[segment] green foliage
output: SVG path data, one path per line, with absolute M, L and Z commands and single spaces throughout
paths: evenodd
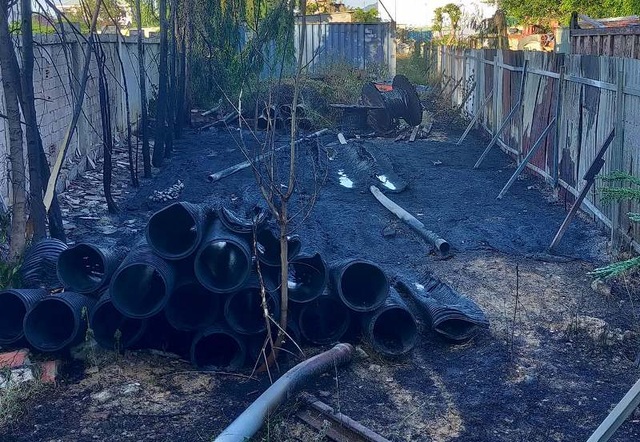
M 140 0 L 141 22 L 141 27 L 159 27 L 159 17 L 158 12 L 156 8 L 154 0 Z M 127 2 L 132 11 L 135 11 L 135 4 L 136 0 L 127 0 Z M 136 28 L 138 24 L 136 15 L 134 12 L 132 22 L 132 27 Z
M 640 182 L 640 178 L 634 176 L 628 173 L 621 171 L 615 171 L 608 175 L 601 177 L 601 181 L 617 185 L 613 187 L 604 186 L 601 190 L 603 202 L 634 201 L 640 201 Z M 640 266 L 640 257 L 637 257 L 617 262 L 596 269 L 588 274 L 594 277 L 602 279 L 607 279 L 618 276 Z M 640 222 L 640 213 L 629 212 L 628 217 L 633 222 Z
M 379 22 L 380 18 L 378 12 L 378 10 L 374 8 L 366 11 L 361 8 L 354 8 L 352 16 L 352 21 L 360 23 L 370 23 Z
M 114 20 L 118 21 L 126 15 L 123 7 L 118 2 L 118 0 L 102 0 L 101 10 L 98 16 L 97 27 L 99 29 L 104 27 L 113 25 Z M 82 0 L 78 7 L 72 10 L 68 10 L 64 13 L 70 21 L 82 24 L 81 30 L 88 32 L 92 15 L 96 8 L 97 4 L 97 0 Z
M 438 32 L 441 38 L 442 34 L 443 27 L 444 21 L 444 12 L 442 7 L 439 7 L 434 10 L 434 15 L 432 29 L 433 32 Z
M 410 56 L 398 56 L 396 68 L 398 74 L 401 74 L 406 76 L 412 84 L 416 85 L 420 84 L 421 85 L 429 83 L 429 70 L 427 60 L 415 53 Z
M 600 1 L 582 0 L 561 0 L 557 2 L 551 2 L 544 0 L 498 0 L 499 7 L 506 11 L 507 15 L 514 18 L 519 22 L 525 24 L 536 24 L 545 25 L 555 19 L 567 24 L 573 11 L 595 18 L 613 17 L 640 14 L 640 0 L 604 0 Z

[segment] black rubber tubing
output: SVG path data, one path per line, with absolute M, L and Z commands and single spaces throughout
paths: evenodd
M 104 348 L 110 350 L 121 351 L 134 345 L 141 339 L 147 328 L 147 320 L 130 318 L 126 317 L 116 309 L 112 302 L 108 291 L 105 291 L 93 307 L 90 313 L 89 323 L 93 332 L 93 336 L 97 343 Z
M 6 346 L 18 343 L 24 338 L 24 330 L 23 325 L 24 319 L 28 311 L 41 299 L 48 295 L 47 291 L 43 289 L 8 289 L 0 292 L 0 345 Z
M 259 261 L 266 265 L 276 267 L 281 265 L 280 246 L 280 241 L 277 235 L 270 229 L 264 228 L 257 233 L 258 253 L 257 253 Z M 292 235 L 287 238 L 288 244 L 288 261 L 290 262 L 295 259 L 300 252 L 302 244 L 298 235 Z
M 217 325 L 204 330 L 197 334 L 193 339 L 190 354 L 192 364 L 197 367 L 209 369 L 212 368 L 218 368 L 234 370 L 242 367 L 245 363 L 247 353 L 246 346 L 242 338 L 230 329 Z
M 207 229 L 212 212 L 203 206 L 185 202 L 176 202 L 154 213 L 147 224 L 145 232 L 147 242 L 153 251 L 164 259 L 173 260 L 183 259 L 197 250 Z
M 37 350 L 45 352 L 51 352 L 63 350 L 81 342 L 85 338 L 87 329 L 87 320 L 91 309 L 96 301 L 86 296 L 72 292 L 63 292 L 59 294 L 46 296 L 38 301 L 27 314 L 24 319 L 24 334 L 30 345 Z
M 230 328 L 236 332 L 243 335 L 255 335 L 266 331 L 266 325 L 262 303 L 261 284 L 256 272 L 253 272 L 240 290 L 228 295 L 224 305 L 224 316 Z M 265 293 L 269 314 L 276 321 L 280 318 L 280 302 L 279 293 L 267 275 L 263 274 L 263 282 L 265 286 Z
M 196 255 L 194 266 L 195 274 L 198 280 L 205 288 L 217 293 L 228 293 L 236 291 L 244 284 L 250 274 L 251 266 L 251 254 L 249 245 L 246 239 L 226 229 L 220 220 L 216 219 L 209 230 Z
M 300 303 L 310 302 L 322 295 L 326 288 L 328 283 L 328 270 L 325 262 L 319 253 L 312 255 L 299 256 L 289 263 L 288 292 L 289 300 L 293 302 Z
M 370 343 L 374 350 L 383 355 L 392 357 L 405 355 L 413 349 L 416 343 L 418 335 L 418 329 L 415 317 L 395 289 L 391 288 L 389 296 L 384 305 L 372 312 L 364 314 L 362 318 L 362 330 L 365 340 Z
M 303 304 L 299 313 L 298 324 L 302 337 L 313 344 L 323 345 L 339 342 L 348 329 L 351 321 L 351 315 L 350 311 L 339 298 L 331 294 L 324 294 L 310 302 Z
M 335 264 L 331 267 L 331 275 L 333 287 L 346 306 L 357 312 L 367 312 L 375 310 L 383 305 L 389 293 L 389 282 L 383 270 L 376 264 L 370 261 L 358 259 L 354 259 Z
M 188 277 L 183 279 L 177 283 L 169 298 L 169 300 L 164 309 L 165 315 L 169 324 L 177 330 L 188 331 L 193 331 L 203 329 L 213 325 L 218 319 L 220 315 L 222 307 L 222 303 L 221 294 L 213 292 L 207 289 L 200 284 L 195 277 Z
M 21 280 L 24 288 L 35 288 L 56 289 L 62 287 L 62 283 L 59 281 L 56 268 L 58 259 L 60 253 L 68 248 L 65 243 L 57 239 L 52 238 L 50 239 L 44 239 L 34 244 L 26 251 L 20 272 L 21 274 Z
M 174 287 L 176 278 L 175 269 L 172 265 L 153 253 L 147 245 L 141 245 L 131 251 L 122 264 L 116 271 L 112 279 L 110 287 L 110 295 L 114 306 L 124 315 L 131 318 L 142 319 L 148 318 L 160 312 L 165 306 Z
M 251 244 L 253 244 L 254 229 L 259 232 L 263 227 L 269 215 L 268 211 L 262 208 L 256 206 L 243 216 L 225 207 L 223 207 L 217 210 L 217 216 L 227 229 L 239 235 L 247 240 Z
M 98 295 L 108 284 L 112 275 L 121 263 L 128 251 L 124 248 L 105 249 L 88 243 L 80 243 L 61 252 L 58 258 L 57 269 L 58 277 L 66 289 L 77 293 L 86 294 L 94 293 Z

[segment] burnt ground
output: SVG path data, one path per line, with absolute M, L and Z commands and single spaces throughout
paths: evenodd
M 587 272 L 606 261 L 607 235 L 585 216 L 574 221 L 557 252 L 564 258 L 550 262 L 542 255 L 566 213 L 563 202 L 554 202 L 543 183 L 530 177 L 517 181 L 503 201 L 495 198 L 516 165 L 496 147 L 477 171 L 471 169 L 486 141 L 472 135 L 461 147 L 453 144 L 459 134 L 453 128 L 435 128 L 429 139 L 408 143 L 377 139 L 354 141 L 347 146 L 328 145 L 334 137 L 304 146 L 294 204 L 315 202 L 307 219 L 295 226 L 307 250 L 319 250 L 329 262 L 348 257 L 364 257 L 378 262 L 390 275 L 415 286 L 433 274 L 477 301 L 491 319 L 491 329 L 465 345 L 453 346 L 438 339 L 422 325 L 420 341 L 411 355 L 401 360 L 384 360 L 363 344 L 352 364 L 322 376 L 305 388 L 336 408 L 393 441 L 584 441 L 638 378 L 638 292 L 621 283 L 613 288 L 593 284 Z M 56 388 L 47 388 L 28 403 L 24 414 L 0 433 L 1 441 L 180 440 L 211 440 L 269 385 L 265 375 L 256 380 L 233 374 L 196 372 L 184 361 L 142 350 L 119 357 L 109 353 L 90 363 L 71 363 Z M 149 215 L 166 204 L 148 200 L 153 191 L 166 189 L 180 180 L 185 184 L 180 199 L 195 202 L 221 203 L 240 210 L 261 200 L 248 169 L 214 184 L 206 183 L 206 175 L 242 160 L 231 133 L 214 131 L 189 135 L 179 141 L 171 161 L 136 191 L 128 188 L 122 163 L 118 171 L 120 215 L 105 215 L 99 191 L 87 202 L 82 190 L 95 187 L 96 171 L 75 182 L 63 198 L 71 239 L 113 243 L 129 243 L 138 238 Z M 385 174 L 404 191 L 388 195 L 451 243 L 454 252 L 448 260 L 435 255 L 423 241 L 381 206 L 367 190 L 374 174 Z M 285 441 L 325 441 L 323 433 L 304 426 L 295 418 L 295 401 L 279 409 L 256 440 Z M 612 440 L 631 441 L 640 438 L 640 417 L 634 416 L 621 427 Z M 352 189 L 339 185 L 339 170 L 353 182 Z M 323 182 L 315 199 L 313 174 Z

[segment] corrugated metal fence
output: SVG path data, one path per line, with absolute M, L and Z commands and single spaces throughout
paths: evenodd
M 306 65 L 311 74 L 321 74 L 324 69 L 334 64 L 341 63 L 346 63 L 362 69 L 384 69 L 391 75 L 395 74 L 396 63 L 395 44 L 395 28 L 393 23 L 307 23 L 306 28 L 303 65 Z M 302 24 L 297 24 L 295 30 L 295 38 L 296 54 L 299 53 L 300 34 L 302 30 Z
M 570 204 L 583 186 L 583 177 L 604 141 L 612 129 L 616 129 L 616 138 L 604 157 L 606 162 L 600 175 L 621 170 L 637 175 L 640 168 L 640 60 L 602 56 L 580 55 L 566 55 L 550 53 L 494 50 L 465 50 L 440 47 L 432 50 L 429 55 L 442 74 L 442 82 L 450 92 L 460 79 L 467 87 L 458 87 L 452 97 L 452 106 L 459 106 L 468 116 L 475 115 L 485 103 L 478 125 L 493 135 L 513 107 L 517 108 L 514 118 L 506 125 L 497 142 L 500 147 L 511 155 L 520 163 L 549 124 L 557 117 L 558 124 L 552 127 L 542 145 L 527 165 L 530 170 L 561 190 Z M 629 222 L 626 212 L 640 212 L 640 204 L 631 202 L 611 203 L 602 201 L 599 189 L 603 183 L 597 180 L 582 207 L 610 228 L 614 226 L 622 236 L 636 241 L 640 240 L 640 230 L 637 225 Z M 519 104 L 521 80 L 525 74 L 523 101 Z M 476 84 L 472 94 L 465 100 L 470 84 Z

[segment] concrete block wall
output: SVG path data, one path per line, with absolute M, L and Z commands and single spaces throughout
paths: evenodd
M 87 44 L 71 35 L 67 35 L 65 43 L 56 35 L 35 36 L 34 55 L 34 86 L 37 117 L 43 143 L 50 165 L 54 163 L 72 117 Z M 138 54 L 136 38 L 132 37 L 118 38 L 114 35 L 101 35 L 100 39 L 104 48 L 114 136 L 122 137 L 126 130 L 126 99 L 123 80 L 127 81 L 131 119 L 134 125 L 140 114 Z M 95 56 L 93 53 L 81 115 L 66 156 L 58 183 L 58 190 L 62 190 L 73 179 L 86 168 L 87 156 L 94 160 L 102 155 L 102 132 L 98 83 L 98 69 Z M 5 120 L 0 117 L 0 204 L 11 205 L 11 175 L 9 157 L 8 134 Z M 147 82 L 147 98 L 151 97 L 152 86 L 157 87 L 159 42 L 157 38 L 144 38 L 146 76 Z M 0 87 L 0 112 L 4 113 L 4 96 Z M 117 55 L 119 51 L 122 62 L 122 67 Z

